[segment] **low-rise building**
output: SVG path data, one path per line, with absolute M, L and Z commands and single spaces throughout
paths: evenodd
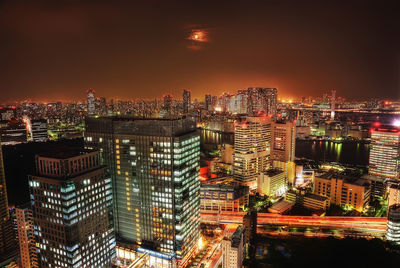
M 276 214 L 284 214 L 291 210 L 295 203 L 294 202 L 290 202 L 285 200 L 282 200 L 274 204 L 270 207 L 268 208 L 268 212 Z
M 364 208 L 369 202 L 371 193 L 369 181 L 361 178 L 345 176 L 332 172 L 328 172 L 314 177 L 314 193 L 320 195 L 328 197 L 330 199 L 330 203 L 343 206 L 343 205 L 352 207 L 358 211 L 361 212 Z
M 222 268 L 238 268 L 242 267 L 243 260 L 244 256 L 244 227 L 239 225 L 231 237 L 226 237 L 222 240 L 221 244 L 222 250 Z
M 200 190 L 200 197 L 201 211 L 206 212 L 236 212 L 243 211 L 244 206 L 248 206 L 249 200 L 249 187 L 247 186 L 230 185 L 214 184 L 202 184 Z
M 328 197 L 316 194 L 311 193 L 304 190 L 289 190 L 286 192 L 285 199 L 286 201 L 294 203 L 297 205 L 313 210 L 326 210 L 330 205 L 330 201 Z
M 261 195 L 274 196 L 279 196 L 283 195 L 286 189 L 286 176 L 284 171 L 280 169 L 270 169 L 268 170 L 260 173 L 260 174 L 257 180 L 257 190 Z

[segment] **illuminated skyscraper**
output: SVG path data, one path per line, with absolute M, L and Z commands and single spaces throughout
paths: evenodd
M 88 115 L 94 115 L 95 113 L 95 91 L 93 89 L 89 89 L 87 92 L 87 107 Z
M 234 151 L 234 163 L 233 172 L 235 179 L 243 185 L 249 186 L 252 190 L 258 186 L 256 184 L 257 178 L 260 173 L 269 169 L 270 151 L 270 147 L 271 121 L 269 117 L 247 117 L 245 122 L 240 123 L 235 126 L 235 133 L 234 142 L 235 146 Z
M 211 95 L 205 95 L 205 109 L 208 111 L 212 111 L 212 99 Z
M 105 172 L 105 167 L 100 165 L 99 152 L 89 150 L 60 150 L 58 152 L 41 154 L 36 156 L 36 174 L 29 176 L 29 185 L 34 214 L 34 229 L 37 245 L 37 255 L 39 267 L 111 267 L 111 262 L 116 253 L 116 246 L 113 225 L 111 180 Z
M 295 157 L 296 127 L 296 122 L 274 122 L 271 126 L 271 157 L 272 163 L 274 168 L 279 168 L 285 171 L 286 176 L 289 183 L 292 184 L 294 183 L 295 173 L 295 165 L 294 161 Z
M 277 109 L 277 88 L 248 88 L 247 93 L 247 111 L 248 115 L 256 115 L 260 112 L 263 112 L 268 115 L 275 116 Z
M 168 94 L 163 96 L 163 103 L 162 112 L 161 116 L 163 117 L 167 117 L 173 115 L 173 97 L 170 95 Z
M 389 179 L 399 179 L 400 163 L 400 129 L 396 128 L 379 128 L 371 130 L 371 146 L 369 160 L 369 174 Z
M 296 127 L 295 122 L 284 122 L 286 123 L 279 122 L 275 122 L 271 124 L 271 159 L 284 162 L 290 161 L 294 161 L 295 157 L 295 147 Z
M 20 252 L 20 263 L 22 268 L 31 268 L 38 267 L 36 252 L 35 237 L 34 235 L 33 212 L 29 202 L 28 204 L 21 206 L 16 207 L 16 215 L 17 225 L 18 237 Z
M 6 185 L 1 146 L 0 147 L 0 267 L 3 262 L 15 256 L 17 253 L 16 243 L 12 220 L 9 213 Z
M 146 252 L 151 256 L 150 261 L 154 263 L 155 267 L 170 267 L 183 266 L 195 250 L 200 237 L 200 138 L 196 131 L 195 122 L 187 118 L 157 119 L 149 119 L 126 117 L 106 117 L 102 118 L 87 118 L 86 123 L 85 144 L 86 148 L 98 148 L 102 155 L 102 162 L 108 166 L 113 180 L 114 208 L 115 227 L 118 241 L 138 246 L 138 252 Z
M 183 113 L 186 114 L 190 111 L 189 110 L 191 103 L 191 92 L 187 90 L 183 90 Z

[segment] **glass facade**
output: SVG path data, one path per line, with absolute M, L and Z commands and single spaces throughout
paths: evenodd
M 98 152 L 86 152 L 68 158 L 53 156 L 37 156 L 36 162 L 38 174 L 30 176 L 29 180 L 30 194 L 34 215 L 34 231 L 36 242 L 36 248 L 39 267 L 111 267 L 111 262 L 116 253 L 116 244 L 113 224 L 111 179 L 106 175 L 104 167 L 100 166 L 98 162 L 99 156 Z
M 200 179 L 199 175 L 200 167 L 200 136 L 196 133 L 194 122 L 187 119 L 144 119 L 110 117 L 106 118 L 87 118 L 86 125 L 85 144 L 87 148 L 98 148 L 102 153 L 102 162 L 108 166 L 113 178 L 114 212 L 115 226 L 118 238 L 121 242 L 137 244 L 140 251 L 171 261 L 177 259 L 179 264 L 185 262 L 195 248 L 200 237 Z

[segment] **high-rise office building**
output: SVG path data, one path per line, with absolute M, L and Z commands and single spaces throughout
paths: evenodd
M 295 165 L 294 161 L 295 157 L 296 128 L 296 122 L 273 122 L 271 125 L 271 156 L 272 164 L 274 168 L 279 168 L 285 171 L 286 176 L 289 183 L 292 184 L 294 183 L 295 175 Z
M 22 268 L 30 268 L 39 267 L 38 265 L 36 251 L 35 238 L 34 234 L 33 213 L 30 203 L 24 205 L 16 207 L 16 216 L 17 226 L 18 238 L 20 253 L 20 264 Z
M 268 170 L 270 166 L 269 162 L 270 158 L 270 147 L 271 121 L 269 117 L 262 116 L 264 117 L 247 117 L 245 122 L 236 124 L 235 128 L 234 145 L 235 143 L 234 154 L 234 160 L 233 173 L 234 177 L 240 184 L 248 186 L 252 189 L 257 188 L 257 178 L 261 172 Z
M 277 88 L 248 88 L 247 93 L 247 111 L 248 115 L 256 115 L 260 112 L 263 112 L 268 115 L 275 116 L 277 111 Z
M 190 111 L 189 110 L 191 103 L 191 92 L 187 90 L 183 90 L 183 113 L 186 114 Z
M 34 230 L 37 246 L 37 258 L 39 267 L 111 267 L 111 263 L 116 253 L 116 246 L 113 225 L 111 179 L 105 171 L 105 167 L 100 165 L 99 152 L 90 150 L 75 150 L 69 149 L 60 151 L 36 155 L 36 175 L 29 175 L 29 186 L 34 215 Z
M 400 245 L 400 204 L 396 204 L 389 207 L 388 216 L 387 230 L 387 234 L 386 236 L 387 240 L 397 245 Z
M 273 122 L 271 125 L 271 159 L 274 160 L 285 162 L 289 161 L 293 162 L 295 158 L 295 149 L 296 127 L 295 122 Z
M 150 119 L 126 117 L 106 117 L 102 118 L 87 118 L 86 123 L 85 144 L 86 148 L 98 148 L 102 155 L 102 160 L 110 169 L 113 181 L 114 207 L 115 226 L 118 240 L 125 243 L 136 244 L 139 252 L 147 252 L 150 256 L 150 262 L 155 263 L 156 267 L 169 267 L 184 266 L 197 247 L 200 236 L 200 138 L 196 131 L 195 121 L 185 118 L 164 118 Z
M 205 96 L 205 109 L 208 111 L 212 111 L 212 96 L 208 94 L 206 95 Z
M 0 267 L 4 264 L 10 259 L 14 257 L 17 253 L 16 241 L 15 240 L 15 235 L 13 227 L 13 223 L 9 213 L 7 193 L 5 176 L 3 162 L 2 150 L 0 145 Z
M 87 107 L 88 115 L 94 115 L 95 113 L 95 91 L 93 89 L 89 89 L 87 92 Z
M 174 114 L 173 107 L 173 97 L 170 95 L 168 94 L 163 96 L 163 102 L 161 114 L 162 117 L 169 117 L 173 115 Z
M 399 180 L 400 164 L 400 129 L 396 128 L 387 128 L 377 128 L 371 130 L 371 146 L 369 160 L 369 174 L 389 179 Z
M 47 121 L 46 119 L 42 119 L 40 120 L 32 120 L 31 123 L 32 137 L 33 141 L 38 142 L 40 142 L 48 140 L 48 132 Z

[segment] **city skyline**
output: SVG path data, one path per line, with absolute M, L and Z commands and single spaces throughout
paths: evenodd
M 400 261 L 400 20 L 396 1 L 358 0 L 301 0 L 236 0 L 66 1 L 15 1 L 5 0 L 0 3 L 0 82 L 0 267 L 13 268 L 59 267 L 188 268 L 319 267 L 391 267 Z
M 365 98 L 400 98 L 398 32 L 398 18 L 391 2 L 379 3 L 372 1 L 349 1 L 343 9 L 340 3 L 332 1 L 327 4 L 321 4 L 304 1 L 300 3 L 281 1 L 250 2 L 247 6 L 241 1 L 198 2 L 190 1 L 154 2 L 146 4 L 127 4 L 119 1 L 94 3 L 81 2 L 33 3 L 16 3 L 5 1 L 0 9 L 0 30 L 7 41 L 0 45 L 5 54 L 0 65 L 2 84 L 0 102 L 28 99 L 41 100 L 76 99 L 84 89 L 94 88 L 99 96 L 124 99 L 140 97 L 151 99 L 160 96 L 160 92 L 167 92 L 180 97 L 182 89 L 191 89 L 193 98 L 201 98 L 206 91 L 220 94 L 250 87 L 273 87 L 278 89 L 283 97 L 296 97 L 321 94 L 335 88 L 338 94 L 348 98 L 354 98 L 361 95 Z

